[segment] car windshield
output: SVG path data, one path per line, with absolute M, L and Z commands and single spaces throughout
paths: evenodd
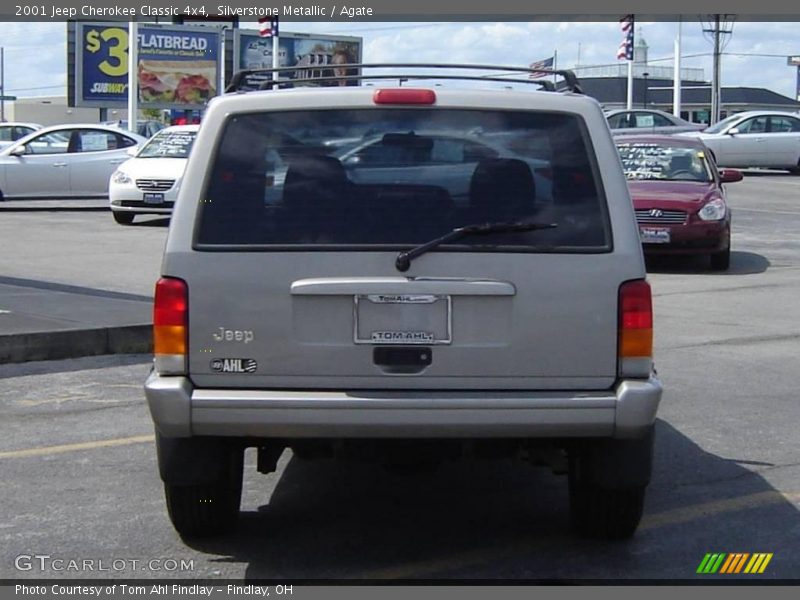
M 728 116 L 728 117 L 705 129 L 703 133 L 719 133 L 728 127 L 736 121 L 740 120 L 742 116 L 738 114 Z
M 137 155 L 137 158 L 188 158 L 189 154 L 197 133 L 193 131 L 162 131 L 149 140 Z
M 341 109 L 253 113 L 230 118 L 225 127 L 207 181 L 196 245 L 303 246 L 332 245 L 354 249 L 365 246 L 403 246 L 423 244 L 456 228 L 477 223 L 539 221 L 559 225 L 544 231 L 501 232 L 461 238 L 451 245 L 486 251 L 515 247 L 516 251 L 608 251 L 610 240 L 605 204 L 597 185 L 598 175 L 582 121 L 574 116 L 544 112 L 426 109 Z
M 644 142 L 618 142 L 617 146 L 627 180 L 679 180 L 703 182 L 708 182 L 712 180 L 711 172 L 704 151 L 690 147 L 643 141 Z

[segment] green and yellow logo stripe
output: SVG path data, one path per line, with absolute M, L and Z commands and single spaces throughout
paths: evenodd
M 751 574 L 763 574 L 767 566 L 773 557 L 773 553 L 707 553 L 704 557 L 697 569 L 697 574 L 736 574 L 740 573 Z

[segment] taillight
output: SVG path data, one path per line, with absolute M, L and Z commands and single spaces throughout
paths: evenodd
M 188 286 L 183 280 L 165 277 L 157 282 L 155 291 L 153 340 L 155 359 L 155 367 L 158 372 L 164 374 L 185 374 L 186 366 L 188 307 Z
M 436 95 L 434 91 L 429 89 L 399 88 L 395 89 L 379 89 L 374 92 L 372 101 L 376 104 L 425 104 L 430 105 L 436 103 Z
M 619 325 L 618 338 L 619 372 L 620 376 L 641 377 L 646 377 L 650 375 L 652 368 L 653 324 L 652 302 L 650 285 L 643 280 L 625 282 L 619 289 Z

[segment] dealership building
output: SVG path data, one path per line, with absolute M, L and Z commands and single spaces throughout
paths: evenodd
M 673 67 L 648 64 L 648 47 L 644 38 L 640 37 L 634 51 L 633 108 L 653 108 L 673 113 Z M 585 93 L 597 99 L 605 109 L 627 108 L 627 82 L 628 70 L 627 63 L 622 61 L 618 64 L 595 66 L 577 66 L 573 68 Z M 720 110 L 722 118 L 734 113 L 750 110 L 800 111 L 800 103 L 794 99 L 765 88 L 734 86 L 723 86 L 720 91 L 721 101 Z M 711 108 L 711 83 L 706 80 L 703 68 L 681 68 L 681 117 L 692 122 L 709 123 Z

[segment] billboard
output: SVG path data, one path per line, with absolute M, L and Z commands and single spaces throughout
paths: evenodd
M 217 95 L 220 77 L 221 43 L 219 32 L 213 29 L 188 26 L 168 26 L 140 25 L 138 33 L 138 65 L 137 74 L 140 108 L 178 109 L 195 109 L 203 107 L 209 98 Z M 123 107 L 127 105 L 128 91 L 128 56 L 129 40 L 127 24 L 115 23 L 80 23 L 75 23 L 74 63 L 75 67 L 74 90 L 74 105 L 94 107 Z
M 299 71 L 282 74 L 281 78 L 300 78 L 334 76 L 340 72 L 346 75 L 357 74 L 336 70 L 336 64 L 358 63 L 362 62 L 362 38 L 349 36 L 336 36 L 282 32 L 279 37 L 279 62 L 281 67 L 292 66 L 308 67 Z M 272 39 L 260 37 L 257 30 L 243 30 L 239 29 L 234 31 L 233 70 L 272 68 Z M 338 85 L 359 85 L 357 80 L 341 80 Z M 336 81 L 330 85 L 337 85 Z

